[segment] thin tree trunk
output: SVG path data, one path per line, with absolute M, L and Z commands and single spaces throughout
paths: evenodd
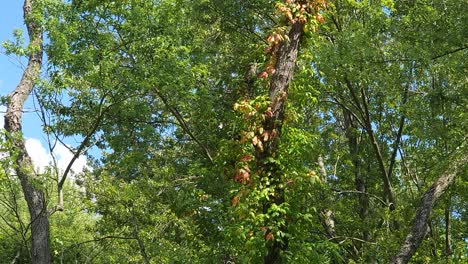
M 393 264 L 409 263 L 408 262 L 417 250 L 427 231 L 427 227 L 431 212 L 437 199 L 441 196 L 454 181 L 457 174 L 465 170 L 468 159 L 468 155 L 464 154 L 455 159 L 445 171 L 429 189 L 425 193 L 422 199 L 421 204 L 417 210 L 416 215 L 414 219 L 412 228 L 402 245 L 398 253 L 389 263 Z
M 355 185 L 356 189 L 359 193 L 359 214 L 363 228 L 362 233 L 362 239 L 366 241 L 370 240 L 370 234 L 366 227 L 368 223 L 369 207 L 369 196 L 364 194 L 367 193 L 367 189 L 365 181 L 363 174 L 360 170 L 362 166 L 359 155 L 359 146 L 358 137 L 355 133 L 359 130 L 355 119 L 351 113 L 347 110 L 343 108 L 344 122 L 346 130 L 345 132 L 348 139 L 348 143 L 349 151 L 353 166 L 353 171 L 355 179 Z M 357 246 L 360 250 L 361 245 Z
M 150 264 L 150 259 L 147 253 L 146 252 L 146 248 L 144 242 L 140 237 L 139 235 L 139 231 L 137 227 L 135 227 L 133 233 L 134 238 L 137 240 L 139 247 L 141 256 L 143 257 L 145 264 Z
M 325 229 L 326 232 L 329 239 L 331 239 L 337 236 L 336 233 L 335 222 L 333 217 L 334 213 L 332 210 L 328 209 L 322 209 L 321 212 L 320 217 L 322 224 Z M 327 181 L 327 173 L 323 159 L 321 155 L 318 158 L 318 163 L 322 180 L 322 181 L 325 185 Z M 326 199 L 325 195 L 321 192 L 320 198 L 321 200 L 325 200 Z
M 381 173 L 382 178 L 383 182 L 384 191 L 386 198 L 389 203 L 390 210 L 395 210 L 395 200 L 390 180 L 388 171 L 385 165 L 384 159 L 372 127 L 371 115 L 370 114 L 367 96 L 364 87 L 361 87 L 360 92 L 361 90 L 361 97 L 364 111 L 364 115 L 365 129 L 368 135 L 371 142 L 372 147 L 375 153 Z
M 33 89 L 35 81 L 38 77 L 42 61 L 42 31 L 32 18 L 34 0 L 25 0 L 23 5 L 24 17 L 30 40 L 30 45 L 35 50 L 30 54 L 28 64 L 17 87 L 9 96 L 7 111 L 5 117 L 5 128 L 8 133 L 6 139 L 13 145 L 9 152 L 11 157 L 15 157 L 14 164 L 14 169 L 20 180 L 25 199 L 27 203 L 30 214 L 32 246 L 31 249 L 31 257 L 32 263 L 42 264 L 51 263 L 51 257 L 49 249 L 49 222 L 44 193 L 40 188 L 38 176 L 35 172 L 32 161 L 26 150 L 24 140 L 22 136 L 22 110 L 25 102 Z
M 452 253 L 451 238 L 450 231 L 451 233 L 450 216 L 451 211 L 450 206 L 450 202 L 451 204 L 450 198 L 444 210 L 445 222 L 445 254 L 446 256 L 450 256 Z

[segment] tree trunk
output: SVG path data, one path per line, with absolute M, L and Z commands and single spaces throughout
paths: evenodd
M 273 204 L 280 206 L 284 201 L 284 190 L 280 187 L 282 182 L 282 176 L 276 163 L 268 162 L 269 158 L 273 158 L 277 156 L 280 135 L 285 112 L 285 105 L 288 94 L 289 86 L 293 77 L 294 69 L 296 62 L 301 39 L 303 35 L 303 24 L 298 20 L 291 25 L 289 33 L 289 41 L 283 41 L 275 55 L 277 59 L 276 70 L 272 77 L 270 84 L 270 101 L 271 115 L 267 115 L 263 124 L 264 130 L 268 132 L 271 136 L 270 140 L 264 143 L 264 149 L 256 151 L 257 162 L 264 172 L 268 173 L 271 185 L 274 186 L 275 196 L 269 198 L 268 202 L 263 206 L 265 214 Z M 288 248 L 288 243 L 284 236 L 281 240 L 277 239 L 267 243 L 267 247 L 268 252 L 264 260 L 265 263 L 280 263 L 280 254 Z M 286 225 L 283 224 L 279 230 L 286 234 Z
M 150 264 L 150 259 L 147 253 L 146 252 L 146 248 L 143 240 L 140 238 L 139 233 L 138 227 L 135 226 L 134 228 L 133 235 L 134 237 L 137 241 L 139 246 L 140 252 L 141 255 L 144 260 L 145 264 Z
M 6 138 L 12 145 L 10 151 L 10 157 L 15 157 L 14 164 L 14 169 L 20 180 L 25 199 L 27 203 L 30 214 L 32 243 L 31 252 L 32 263 L 42 264 L 51 263 L 51 258 L 49 248 L 49 224 L 48 215 L 44 193 L 40 188 L 40 183 L 38 177 L 34 169 L 31 159 L 26 150 L 24 140 L 22 136 L 22 110 L 25 102 L 33 89 L 35 81 L 38 77 L 42 61 L 42 31 L 40 25 L 37 25 L 32 19 L 34 0 L 25 0 L 23 5 L 24 17 L 30 40 L 30 45 L 35 50 L 30 54 L 28 64 L 17 87 L 9 96 L 7 111 L 5 117 L 5 129 L 8 132 Z
M 402 245 L 398 253 L 389 263 L 393 264 L 409 263 L 408 262 L 417 250 L 427 231 L 427 227 L 430 214 L 436 201 L 447 189 L 454 181 L 457 174 L 460 172 L 465 170 L 468 159 L 467 154 L 463 154 L 453 161 L 450 165 L 431 187 L 426 191 L 422 199 L 421 204 L 417 210 L 416 215 L 414 219 L 412 228 Z
M 451 237 L 450 233 L 451 231 L 450 216 L 451 212 L 451 208 L 450 203 L 451 205 L 450 197 L 444 209 L 445 227 L 445 254 L 446 256 L 450 256 L 452 254 Z
M 345 132 L 346 136 L 348 140 L 348 144 L 349 152 L 353 166 L 353 172 L 355 179 L 355 185 L 356 189 L 359 193 L 359 215 L 364 229 L 362 235 L 363 240 L 366 241 L 370 240 L 370 233 L 366 229 L 369 213 L 369 197 L 365 194 L 367 191 L 366 183 L 363 174 L 361 170 L 362 165 L 359 150 L 359 141 L 357 133 L 358 129 L 357 123 L 355 119 L 351 113 L 347 110 L 343 108 L 344 122 L 346 131 Z

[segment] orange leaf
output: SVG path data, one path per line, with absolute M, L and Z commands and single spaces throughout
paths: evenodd
M 234 178 L 234 180 L 245 184 L 245 183 L 250 181 L 250 175 L 249 171 L 248 171 L 244 169 L 239 169 L 236 174 Z
M 269 78 L 268 77 L 268 73 L 265 71 L 261 72 L 257 77 L 260 79 L 264 78 L 263 79 Z
M 272 110 L 271 107 L 268 107 L 266 111 L 265 110 L 265 115 L 270 118 L 273 116 Z
M 240 160 L 240 162 L 247 162 L 252 160 L 254 158 L 250 155 L 247 154 L 243 156 Z
M 276 70 L 273 66 L 269 66 L 268 65 L 267 70 L 270 74 L 274 74 L 276 71 Z
M 275 42 L 275 37 L 271 35 L 269 37 L 268 35 L 267 42 L 271 43 Z
M 320 23 L 322 24 L 325 23 L 325 20 L 323 16 L 319 14 L 316 15 L 316 20 Z
M 231 200 L 232 207 L 233 206 L 235 206 L 239 203 L 240 197 L 236 195 L 237 196 L 234 196 Z

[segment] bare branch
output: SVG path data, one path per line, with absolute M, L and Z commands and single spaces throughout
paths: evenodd
M 372 197 L 376 199 L 386 207 L 390 206 L 389 205 L 389 204 L 379 197 L 373 194 L 372 194 L 365 192 L 353 190 L 346 190 L 330 189 L 333 191 L 338 194 L 346 194 L 348 193 L 353 194 L 351 193 L 359 194 L 363 194 Z

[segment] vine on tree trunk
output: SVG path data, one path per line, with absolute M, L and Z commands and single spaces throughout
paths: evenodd
M 254 224 L 260 230 L 251 230 L 251 234 L 261 231 L 266 242 L 268 252 L 264 263 L 275 263 L 279 261 L 281 252 L 287 249 L 287 243 L 286 217 L 289 205 L 285 202 L 284 191 L 285 186 L 278 158 L 279 154 L 279 139 L 281 135 L 281 129 L 285 119 L 285 107 L 302 37 L 306 30 L 315 31 L 317 25 L 325 21 L 320 12 L 327 7 L 324 0 L 302 1 L 285 1 L 276 3 L 276 10 L 282 22 L 274 28 L 266 38 L 268 45 L 264 51 L 267 56 L 264 68 L 257 76 L 259 82 L 269 88 L 269 96 L 262 95 L 253 99 L 243 98 L 234 105 L 234 110 L 240 114 L 245 122 L 244 128 L 241 132 L 239 143 L 243 152 L 237 158 L 233 180 L 246 186 L 240 192 L 231 199 L 232 206 L 236 206 L 241 202 L 241 198 L 248 196 L 254 200 L 253 204 L 261 204 L 261 210 L 252 209 L 258 213 L 253 213 Z

